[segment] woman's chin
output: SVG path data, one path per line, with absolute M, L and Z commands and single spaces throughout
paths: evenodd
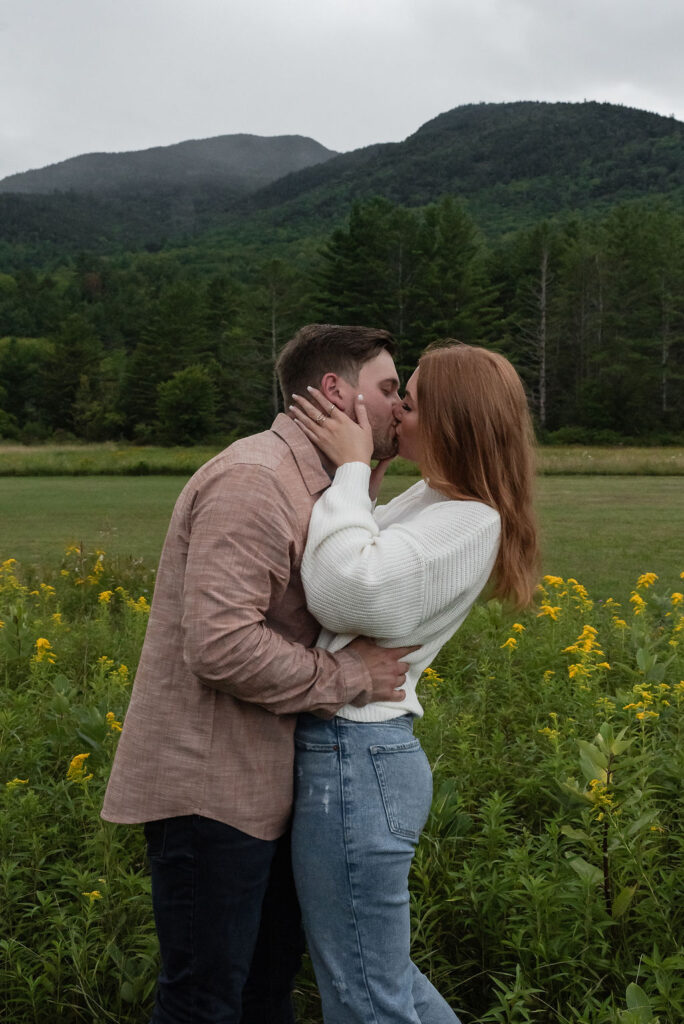
M 398 436 L 398 444 L 397 453 L 398 457 L 402 458 L 409 461 L 415 461 L 415 454 L 409 445 L 405 444 L 400 436 Z

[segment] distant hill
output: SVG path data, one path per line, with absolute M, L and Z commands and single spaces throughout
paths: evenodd
M 282 176 L 329 159 L 337 154 L 312 139 L 300 136 L 261 137 L 247 134 L 237 134 L 182 142 L 174 145 L 120 153 L 94 153 L 78 156 L 40 169 L 12 175 L 0 180 L 0 192 L 27 194 L 47 194 L 57 191 L 86 192 L 100 194 L 115 191 L 194 190 L 209 187 L 219 187 L 236 195 L 253 191 Z
M 674 119 L 612 104 L 519 102 L 462 106 L 434 118 L 401 143 L 378 145 L 343 155 L 275 181 L 239 204 L 244 214 L 265 210 L 280 224 L 340 217 L 354 200 L 379 194 L 404 205 L 422 205 L 449 193 L 465 201 L 481 225 L 496 232 L 569 210 L 609 205 L 627 199 L 659 194 L 684 196 L 684 124 Z
M 460 106 L 431 120 L 403 142 L 375 145 L 344 154 L 334 154 L 309 138 L 287 137 L 226 136 L 127 154 L 94 154 L 0 181 L 0 256 L 11 265 L 34 264 L 82 249 L 107 250 L 188 243 L 235 247 L 248 243 L 264 249 L 298 239 L 324 236 L 345 218 L 354 200 L 380 195 L 409 206 L 424 205 L 448 193 L 462 200 L 480 226 L 492 237 L 567 211 L 598 212 L 623 200 L 663 195 L 684 203 L 684 125 L 675 119 L 607 103 L 516 102 Z

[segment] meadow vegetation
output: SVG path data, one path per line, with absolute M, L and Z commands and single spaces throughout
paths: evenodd
M 684 476 L 590 476 L 541 476 L 538 482 L 538 504 L 542 530 L 545 569 L 581 578 L 598 598 L 627 589 L 635 573 L 649 569 L 666 575 L 672 563 L 684 562 Z M 130 563 L 132 551 L 147 564 L 156 565 L 173 505 L 187 477 L 158 475 L 149 477 L 7 478 L 0 481 L 0 560 L 14 556 L 24 563 L 51 566 L 58 551 L 73 543 L 106 550 L 109 555 Z M 386 501 L 415 481 L 416 476 L 392 475 L 385 478 L 380 501 Z
M 29 476 L 134 476 L 191 474 L 230 443 L 232 437 L 226 437 L 221 444 L 183 447 L 141 446 L 110 443 L 86 444 L 44 444 L 31 446 L 8 443 L 0 444 L 0 477 Z M 607 446 L 573 445 L 540 446 L 538 450 L 538 470 L 541 475 L 626 475 L 671 476 L 684 475 L 684 448 L 675 446 L 636 447 L 619 445 Z M 405 476 L 415 472 L 415 467 L 405 460 L 396 458 L 389 468 L 389 475 Z
M 684 686 L 684 575 L 677 564 L 660 578 L 646 571 L 615 597 L 597 602 L 576 579 L 546 575 L 535 608 L 514 618 L 495 603 L 481 603 L 421 681 L 426 713 L 418 728 L 436 777 L 433 811 L 412 871 L 415 958 L 452 1002 L 464 1023 L 678 1024 L 684 1014 L 682 782 Z M 99 812 L 146 625 L 155 574 L 140 561 L 114 561 L 103 551 L 87 552 L 75 545 L 41 573 L 7 558 L 0 567 L 0 994 L 12 1024 L 42 1021 L 143 1023 L 148 1013 L 158 964 L 141 830 L 102 823 Z M 303 1022 L 321 1021 L 309 970 L 304 969 L 298 993 Z

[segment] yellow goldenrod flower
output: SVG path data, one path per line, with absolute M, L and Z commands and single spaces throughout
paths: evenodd
M 501 649 L 506 648 L 513 650 L 517 647 L 517 639 L 514 637 L 509 637 L 500 647 Z
M 673 606 L 677 606 L 681 605 L 684 601 L 684 595 L 680 592 L 673 592 L 670 599 Z
M 645 600 L 635 591 L 633 591 L 629 599 L 633 606 L 634 616 L 642 614 L 645 607 Z
M 613 809 L 613 797 L 609 792 L 606 784 L 597 779 L 592 779 L 589 784 L 590 788 L 590 798 L 593 803 L 595 808 L 597 821 L 603 821 L 605 816 L 605 812 Z
M 523 624 L 515 622 L 517 623 L 513 623 L 512 628 L 514 631 L 520 633 L 524 631 L 526 627 Z
M 102 893 L 98 890 L 94 890 L 90 892 L 84 891 L 81 895 L 87 896 L 91 905 L 93 904 L 93 902 L 102 898 Z
M 544 582 L 549 586 L 556 588 L 558 588 L 564 585 L 564 581 L 562 577 L 551 575 L 544 575 L 543 578 Z
M 652 572 L 648 572 L 639 576 L 636 585 L 636 589 L 647 589 L 655 583 L 659 579 L 658 575 Z
M 431 667 L 427 667 L 422 674 L 422 678 L 431 685 L 436 686 L 444 681 L 442 677 L 433 669 Z M 127 677 L 128 671 L 124 665 L 120 668 L 125 670 L 124 677 Z
M 51 615 L 51 620 L 55 625 L 59 626 L 63 624 L 62 619 L 62 613 L 56 612 Z
M 120 733 L 122 730 L 122 723 L 117 720 L 113 712 L 108 712 L 106 715 L 106 720 L 111 730 L 111 731 Z
M 561 610 L 561 606 L 552 606 L 548 604 L 542 604 L 536 617 L 541 617 L 546 616 L 550 618 L 554 621 L 557 621 Z
M 620 630 L 624 630 L 628 628 L 627 622 L 622 619 L 617 617 L 613 617 L 612 621 L 615 628 Z
M 89 753 L 83 753 L 75 756 L 71 761 L 66 776 L 67 780 L 79 783 L 84 783 L 93 778 L 92 773 L 86 773 L 85 762 L 90 755 Z
M 635 717 L 640 721 L 644 721 L 650 718 L 658 718 L 660 713 L 648 710 L 644 710 L 637 713 Z
M 0 620 L 0 629 L 4 628 L 5 624 L 3 620 Z
M 104 604 L 108 604 L 115 593 L 111 590 L 105 590 L 100 593 L 98 597 L 99 602 Z
M 50 641 L 45 638 L 38 638 L 35 643 L 36 653 L 32 656 L 31 661 L 34 664 L 39 664 L 43 662 L 54 664 L 56 659 Z
M 607 662 L 602 662 L 597 665 L 598 668 L 603 668 L 607 670 L 611 670 L 611 665 Z
M 127 606 L 131 608 L 135 613 L 146 614 L 150 612 L 150 606 L 146 598 L 142 595 L 136 600 L 129 598 L 126 601 Z
M 548 737 L 552 741 L 556 740 L 560 734 L 557 729 L 553 729 L 549 727 L 544 727 L 537 732 Z
M 27 785 L 29 781 L 28 779 L 22 779 L 15 777 L 14 779 L 10 780 L 5 783 L 6 788 L 11 790 L 18 787 L 22 785 Z
M 556 674 L 554 670 L 546 670 L 543 674 L 543 679 L 546 683 L 547 682 Z

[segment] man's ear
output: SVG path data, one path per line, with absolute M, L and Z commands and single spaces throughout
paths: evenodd
M 325 398 L 332 403 L 339 409 L 344 412 L 348 412 L 351 389 L 348 383 L 340 375 L 330 372 L 323 375 L 319 387 L 319 389 Z

